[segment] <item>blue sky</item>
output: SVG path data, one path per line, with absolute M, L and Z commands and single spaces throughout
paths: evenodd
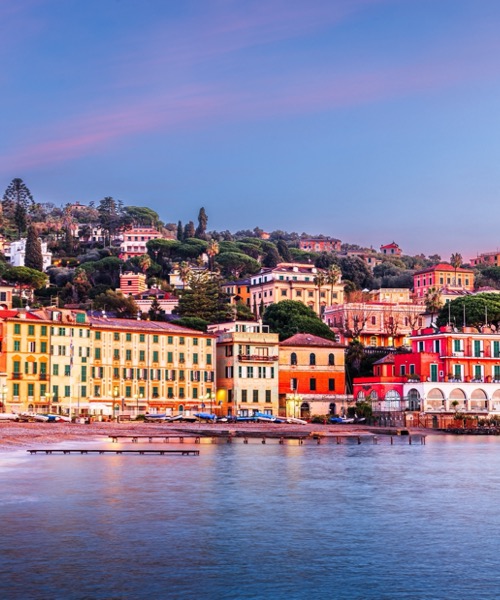
M 500 190 L 500 1 L 491 0 L 91 0 L 0 0 L 0 188 L 5 189 L 13 177 L 22 177 L 38 201 L 60 204 L 77 200 L 86 203 L 110 195 L 128 204 L 152 206 L 166 222 L 195 220 L 202 205 L 209 215 L 209 229 L 265 228 L 330 235 L 352 243 L 377 247 L 395 239 L 406 253 L 439 253 L 447 260 L 452 252 L 461 252 L 465 258 L 500 247 L 497 218 Z

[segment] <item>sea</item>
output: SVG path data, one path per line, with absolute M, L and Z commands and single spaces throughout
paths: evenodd
M 441 435 L 428 435 L 425 445 L 403 438 L 389 439 L 379 435 L 379 444 L 352 441 L 314 443 L 259 441 L 189 445 L 201 451 L 199 456 L 163 455 L 28 455 L 25 450 L 0 453 L 0 596 L 1 600 L 244 599 L 388 599 L 428 599 L 475 600 L 500 598 L 500 438 Z M 97 441 L 86 448 L 156 448 L 156 444 L 112 444 Z M 81 447 L 82 443 L 64 443 L 63 447 Z M 168 449 L 188 447 L 169 443 Z

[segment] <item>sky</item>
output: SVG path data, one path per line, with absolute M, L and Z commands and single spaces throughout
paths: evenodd
M 467 258 L 500 248 L 498 216 L 500 201 L 500 2 L 493 0 L 0 0 L 0 191 L 15 177 L 23 178 L 37 202 L 96 202 L 109 195 L 128 205 L 153 207 L 165 222 L 196 220 L 200 206 L 206 207 L 209 230 L 265 229 L 322 234 L 367 247 L 396 241 L 406 254 L 440 254 L 445 261 L 455 251 Z

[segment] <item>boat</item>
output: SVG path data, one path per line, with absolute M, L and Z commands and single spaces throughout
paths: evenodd
M 60 422 L 71 422 L 71 418 L 62 415 L 56 414 L 47 413 L 47 414 L 36 413 L 32 415 L 34 421 L 41 422 L 47 422 L 51 423 Z
M 163 422 L 168 420 L 168 416 L 165 414 L 145 414 L 144 418 L 145 422 Z
M 19 421 L 19 415 L 16 413 L 0 413 L 0 421 Z
M 305 420 L 294 417 L 290 417 L 286 419 L 286 422 L 292 424 L 298 424 L 305 425 L 308 423 Z
M 217 416 L 214 414 L 201 412 L 199 413 L 194 413 L 194 416 L 202 420 L 211 421 L 215 422 L 217 420 Z
M 193 415 L 194 416 L 179 414 L 181 415 L 177 415 L 170 417 L 166 417 L 165 421 L 168 422 L 189 422 L 193 423 L 198 421 L 197 417 Z
M 338 417 L 331 417 L 329 421 L 330 423 L 335 424 L 352 424 L 355 422 L 354 418 L 349 418 L 340 416 Z

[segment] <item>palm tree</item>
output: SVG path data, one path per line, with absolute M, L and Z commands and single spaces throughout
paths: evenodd
M 314 278 L 314 284 L 317 286 L 318 290 L 318 309 L 317 314 L 321 316 L 321 288 L 325 285 L 326 281 L 326 277 L 324 273 L 322 272 L 318 272 L 316 276 Z
M 341 274 L 341 270 L 339 266 L 333 263 L 327 270 L 326 278 L 326 282 L 330 287 L 331 294 L 330 297 L 330 301 L 333 305 L 333 290 L 334 286 L 340 282 Z
M 209 257 L 209 270 L 213 272 L 214 262 L 214 256 L 219 253 L 219 244 L 217 240 L 213 239 L 212 238 L 208 244 L 207 251 L 206 251 Z
M 457 283 L 457 270 L 462 264 L 463 258 L 461 254 L 459 253 L 453 253 L 450 258 L 450 264 L 454 267 L 455 273 L 454 284 L 456 287 Z
M 183 285 L 183 290 L 184 290 L 186 282 L 188 281 L 190 276 L 191 276 L 191 269 L 190 265 L 186 262 L 181 262 L 179 266 L 179 278 L 181 281 Z
M 434 315 L 438 313 L 441 308 L 443 304 L 441 289 L 435 287 L 431 287 L 426 291 L 425 298 L 425 303 L 426 309 L 431 315 L 431 326 L 432 324 Z

